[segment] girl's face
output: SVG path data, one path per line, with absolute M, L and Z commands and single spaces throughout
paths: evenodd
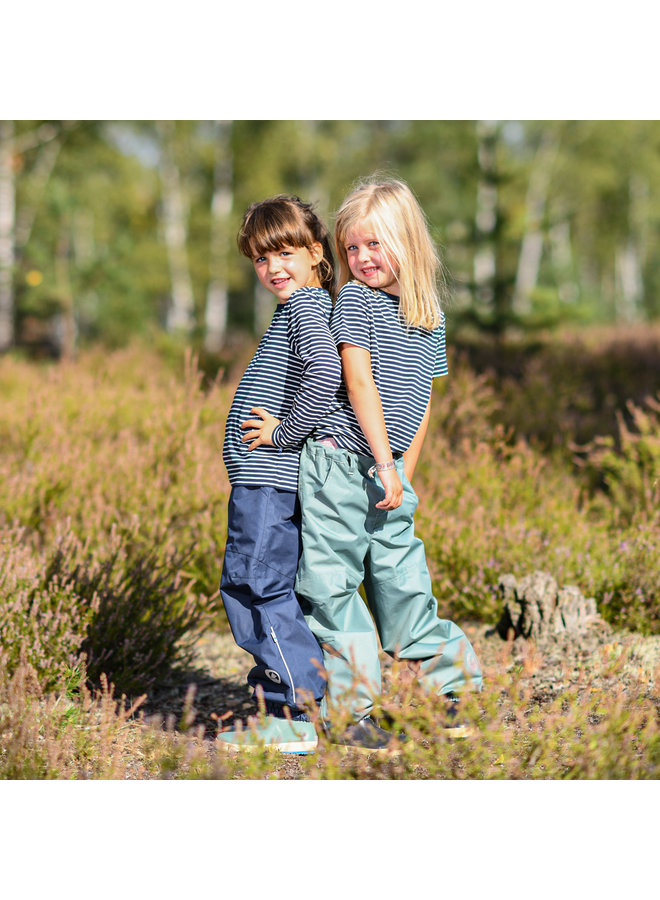
M 253 258 L 254 269 L 260 282 L 266 289 L 277 297 L 279 303 L 285 303 L 294 291 L 302 287 L 309 286 L 321 287 L 316 267 L 323 257 L 323 250 L 320 243 L 314 243 L 311 248 L 285 246 L 275 251 L 268 251 L 261 255 Z
M 398 267 L 394 261 L 387 255 L 374 232 L 367 228 L 355 228 L 347 232 L 344 243 L 349 268 L 354 277 L 372 288 L 386 291 L 400 297 L 400 289 L 397 277 L 399 273 Z

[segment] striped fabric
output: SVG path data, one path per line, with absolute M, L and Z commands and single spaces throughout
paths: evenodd
M 424 416 L 431 391 L 432 379 L 448 374 L 444 324 L 432 332 L 421 329 L 407 329 L 398 316 L 399 297 L 380 291 L 376 291 L 354 280 L 343 287 L 332 314 L 331 331 L 336 344 L 346 342 L 368 350 L 371 355 L 372 373 L 381 398 L 386 426 L 392 452 L 401 453 L 408 449 Z M 371 456 L 371 451 L 348 400 L 343 383 L 337 398 L 347 404 L 323 419 L 315 434 L 318 438 L 333 437 L 341 448 Z
M 295 291 L 285 303 L 277 305 L 272 320 L 238 386 L 226 422 L 223 456 L 231 485 L 270 486 L 285 490 L 297 490 L 300 449 L 304 441 L 333 400 L 341 379 L 341 365 L 328 326 L 332 304 L 329 294 L 320 288 L 308 287 Z M 255 416 L 249 411 L 257 405 L 283 421 L 272 434 L 275 447 L 260 446 L 251 452 L 241 440 L 245 433 L 240 427 L 241 423 Z

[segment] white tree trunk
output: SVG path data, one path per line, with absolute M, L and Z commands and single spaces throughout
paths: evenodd
M 13 167 L 14 145 L 14 126 L 12 121 L 0 121 L 0 353 L 8 350 L 14 342 L 14 302 L 13 281 L 15 257 L 15 225 L 16 213 L 15 190 L 15 179 Z
M 497 205 L 498 199 L 497 188 L 494 177 L 496 163 L 495 158 L 495 145 L 496 123 L 491 121 L 477 122 L 478 158 L 480 175 L 477 186 L 475 227 L 477 242 L 473 260 L 473 269 L 476 299 L 479 305 L 492 308 L 495 296 L 495 281 L 497 270 L 495 239 L 495 231 L 497 223 Z
M 559 219 L 548 231 L 548 236 L 552 265 L 557 279 L 559 298 L 563 303 L 574 304 L 580 299 L 580 289 L 574 274 L 575 270 L 571 240 L 571 231 L 568 219 Z
M 559 149 L 559 142 L 552 134 L 545 132 L 537 150 L 530 175 L 526 199 L 526 217 L 525 230 L 522 238 L 512 304 L 513 310 L 518 315 L 528 314 L 531 309 L 531 294 L 537 284 L 544 243 L 543 224 L 552 169 Z
M 16 135 L 13 121 L 0 120 L 0 352 L 5 351 L 14 344 L 14 270 L 18 250 L 24 247 L 29 237 L 36 212 L 36 203 L 17 212 L 14 161 L 15 156 L 43 144 L 31 175 L 36 176 L 37 189 L 42 192 L 52 171 L 61 143 L 54 140 L 61 127 L 47 123 L 21 135 Z M 75 122 L 64 122 L 64 129 L 74 126 Z
M 187 254 L 187 235 L 186 206 L 180 172 L 174 158 L 172 142 L 173 130 L 173 122 L 159 122 L 157 126 L 161 140 L 161 150 L 159 170 L 162 189 L 163 231 L 167 252 L 171 285 L 171 300 L 166 323 L 167 331 L 189 334 L 194 324 L 194 299 Z
M 643 296 L 643 277 L 639 251 L 636 243 L 630 234 L 625 244 L 617 248 L 615 259 L 616 282 L 617 286 L 616 297 L 616 319 L 627 322 L 633 322 L 637 320 L 640 303 Z
M 616 318 L 628 322 L 638 321 L 644 295 L 644 268 L 648 239 L 648 204 L 649 184 L 638 177 L 632 176 L 629 182 L 629 227 L 627 239 L 616 251 L 615 264 L 617 291 Z
M 215 126 L 215 140 L 216 158 L 214 174 L 214 187 L 211 208 L 211 221 L 209 259 L 210 277 L 207 293 L 205 317 L 205 333 L 204 342 L 206 350 L 210 352 L 218 352 L 224 344 L 227 326 L 228 308 L 228 271 L 230 246 L 229 221 L 233 200 L 232 184 L 233 174 L 231 143 L 231 133 L 232 125 L 230 121 L 216 121 Z
M 39 206 L 39 202 L 42 196 L 54 167 L 63 142 L 63 139 L 54 139 L 45 143 L 38 156 L 30 173 L 30 191 L 31 203 L 23 203 L 16 213 L 16 224 L 15 245 L 18 251 L 22 250 L 28 243 Z

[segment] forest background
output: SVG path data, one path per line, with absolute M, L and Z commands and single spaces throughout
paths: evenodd
M 164 335 L 179 336 L 215 353 L 262 332 L 270 316 L 270 302 L 257 290 L 249 263 L 237 253 L 234 239 L 243 211 L 250 202 L 277 193 L 294 193 L 316 204 L 319 214 L 332 226 L 332 215 L 355 179 L 380 170 L 410 182 L 424 208 L 451 275 L 453 335 L 464 325 L 498 334 L 516 325 L 526 330 L 552 326 L 650 322 L 660 317 L 660 260 L 656 250 L 660 207 L 660 123 L 649 121 L 84 121 L 4 121 L 0 123 L 0 352 L 16 345 L 71 357 L 77 348 L 96 341 L 115 348 L 138 336 L 156 341 Z

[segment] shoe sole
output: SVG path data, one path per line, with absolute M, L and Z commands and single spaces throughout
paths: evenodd
M 451 740 L 458 739 L 464 739 L 473 736 L 473 730 L 467 726 L 455 726 L 457 727 L 447 728 L 444 730 L 447 738 Z
M 280 753 L 288 755 L 306 755 L 313 754 L 317 748 L 317 742 L 285 742 L 275 745 L 254 744 L 242 743 L 231 743 L 218 739 L 216 742 L 218 747 L 223 750 L 230 753 L 238 754 L 242 752 L 255 753 L 261 752 Z
M 399 746 L 395 746 L 378 748 L 370 748 L 346 744 L 332 743 L 332 746 L 338 748 L 342 753 L 347 754 L 353 752 L 364 755 L 377 754 L 385 756 L 394 756 L 400 754 L 403 748 Z

